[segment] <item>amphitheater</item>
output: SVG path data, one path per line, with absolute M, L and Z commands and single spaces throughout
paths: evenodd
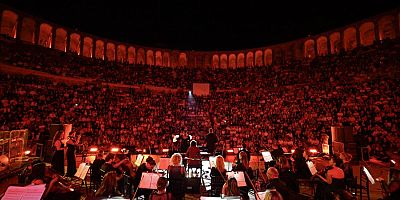
M 65 134 L 74 133 L 80 135 L 73 154 L 75 167 L 88 166 L 87 176 L 66 178 L 68 188 L 74 187 L 74 191 L 63 192 L 50 190 L 51 178 L 42 182 L 47 189 L 42 199 L 72 199 L 69 193 L 79 193 L 79 199 L 102 199 L 96 194 L 106 173 L 101 176 L 100 183 L 96 183 L 94 159 L 106 158 L 106 154 L 115 154 L 115 157 L 126 156 L 127 162 L 112 166 L 126 178 L 118 179 L 118 197 L 129 199 L 141 199 L 149 196 L 132 197 L 139 186 L 134 184 L 138 172 L 147 159 L 139 160 L 141 156 L 155 158 L 157 170 L 161 170 L 162 161 L 178 152 L 182 156 L 185 184 L 174 186 L 186 188 L 183 199 L 221 199 L 221 191 L 214 193 L 215 185 L 212 172 L 215 166 L 214 156 L 221 155 L 225 161 L 226 171 L 240 171 L 237 166 L 245 166 L 245 186 L 239 187 L 240 199 L 260 199 L 257 192 L 267 191 L 272 182 L 265 172 L 274 165 L 282 173 L 285 158 L 299 190 L 289 192 L 287 179 L 279 177 L 286 185 L 273 187 L 278 191 L 278 199 L 395 199 L 400 190 L 390 191 L 390 183 L 398 181 L 400 137 L 400 87 L 400 9 L 396 8 L 332 30 L 287 42 L 256 48 L 227 51 L 205 51 L 153 48 L 100 37 L 42 19 L 6 5 L 0 4 L 0 127 L 0 162 L 0 192 L 5 199 L 11 199 L 7 189 L 11 185 L 23 186 L 19 178 L 31 160 L 40 160 L 50 169 L 57 129 Z M 311 160 L 319 172 L 329 165 L 329 154 L 339 154 L 343 152 L 353 156 L 350 162 L 351 180 L 340 193 L 331 192 L 329 198 L 318 197 L 320 184 L 313 178 L 300 178 L 301 164 Z M 188 149 L 190 140 L 196 140 L 200 156 L 191 158 Z M 210 151 L 209 133 L 217 135 L 214 151 Z M 238 156 L 244 148 L 250 155 L 243 164 Z M 271 152 L 274 162 L 265 162 L 262 152 Z M 296 157 L 299 151 L 308 155 L 298 161 Z M 201 160 L 199 166 L 189 166 L 192 160 Z M 373 179 L 369 180 L 363 167 L 369 169 Z M 172 185 L 177 181 L 164 173 Z M 195 168 L 200 175 L 193 175 L 191 167 Z M 67 151 L 64 161 L 70 163 Z M 168 188 L 175 198 L 176 191 Z M 66 134 L 63 142 L 71 140 Z M 329 142 L 324 140 L 329 135 Z

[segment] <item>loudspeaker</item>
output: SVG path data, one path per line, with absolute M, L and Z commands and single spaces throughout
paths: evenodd
M 354 141 L 354 139 L 352 131 L 353 131 L 353 127 L 349 126 L 340 127 L 336 126 L 332 126 L 331 129 L 332 137 L 332 141 L 347 143 L 355 142 Z

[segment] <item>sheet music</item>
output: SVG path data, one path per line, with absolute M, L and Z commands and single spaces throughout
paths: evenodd
M 209 156 L 209 163 L 211 167 L 216 167 L 216 157 L 214 156 Z
M 2 200 L 40 200 L 46 188 L 46 184 L 43 184 L 39 185 L 30 185 L 25 187 L 13 186 L 9 186 L 6 191 L 4 196 L 3 196 Z
M 154 173 L 142 173 L 142 175 L 140 183 L 138 187 L 140 188 L 147 189 L 157 189 L 157 182 L 160 176 L 160 174 Z
M 312 161 L 308 161 L 306 162 L 309 169 L 312 175 L 315 175 L 317 172 L 316 168 L 313 163 Z
M 233 165 L 234 164 L 230 162 L 226 162 L 225 160 L 224 165 L 226 170 L 228 171 L 232 171 Z
M 139 165 L 141 164 L 143 159 L 143 155 L 142 154 L 138 154 L 136 158 L 136 160 L 134 164 L 137 166 L 141 166 Z
M 264 160 L 265 162 L 269 162 L 273 161 L 273 159 L 270 152 L 268 151 L 263 151 L 265 152 L 261 152 Z
M 159 164 L 158 169 L 163 170 L 167 170 L 169 165 L 169 162 L 170 158 L 160 158 L 160 160 Z
M 82 172 L 83 174 L 83 171 L 86 165 L 86 163 L 82 163 L 79 165 L 79 169 L 78 167 L 77 171 L 74 176 L 77 177 L 79 177 L 80 179 Z
M 368 169 L 364 166 L 363 165 L 363 170 L 366 175 L 368 179 L 371 183 L 372 184 L 376 183 L 375 182 L 374 178 L 373 178 Z
M 245 180 L 244 173 L 241 171 L 237 171 L 239 172 L 227 172 L 228 180 L 231 177 L 235 177 L 235 179 L 236 179 L 238 183 L 238 187 L 243 187 L 247 185 Z
M 84 180 L 86 177 L 88 171 L 90 167 L 91 166 L 86 165 L 82 171 L 81 175 L 78 177 Z

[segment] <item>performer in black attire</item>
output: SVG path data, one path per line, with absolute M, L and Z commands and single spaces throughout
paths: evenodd
M 53 154 L 51 162 L 52 166 L 51 168 L 55 170 L 58 173 L 63 176 L 65 172 L 64 171 L 64 145 L 62 141 L 64 138 L 64 132 L 62 131 L 57 131 L 53 139 L 52 145 L 55 150 L 54 154 Z
M 207 134 L 205 139 L 206 143 L 206 147 L 208 151 L 211 155 L 215 155 L 214 154 L 216 148 L 216 144 L 218 141 L 218 139 L 216 135 L 211 128 L 208 134 Z
M 77 170 L 76 167 L 75 150 L 75 146 L 79 143 L 80 139 L 81 136 L 79 135 L 76 140 L 76 137 L 75 139 L 76 133 L 77 132 L 72 132 L 69 137 L 69 139 L 67 142 L 67 155 L 66 153 L 67 159 L 67 172 L 66 176 L 71 177 L 73 177 L 75 174 Z
M 156 164 L 155 160 L 151 157 L 150 156 L 146 159 L 146 163 L 142 163 L 137 169 L 136 171 L 136 175 L 133 180 L 133 186 L 137 189 L 141 180 L 142 174 L 144 172 L 151 173 Z M 147 199 L 148 199 L 150 195 L 152 190 L 146 189 L 138 189 L 135 197 L 140 197 L 138 196 L 144 195 L 146 200 Z

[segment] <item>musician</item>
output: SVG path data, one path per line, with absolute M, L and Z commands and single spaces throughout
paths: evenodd
M 190 147 L 187 149 L 186 156 L 188 158 L 187 163 L 188 168 L 199 166 L 201 165 L 201 157 L 200 150 L 197 146 L 197 142 L 194 140 L 192 140 L 190 144 Z
M 239 194 L 241 194 L 239 190 L 238 183 L 235 177 L 229 177 L 229 178 L 223 186 L 222 189 L 222 198 L 230 196 L 242 196 Z
M 251 181 L 253 178 L 254 180 L 254 176 L 252 168 L 249 165 L 249 161 L 246 152 L 243 151 L 239 153 L 239 164 L 238 164 L 234 167 L 233 171 L 244 171 L 242 172 L 247 173 L 248 176 L 246 176 L 246 182 L 247 186 L 239 188 L 243 198 L 245 199 L 249 199 L 248 193 L 250 188 L 248 187 L 252 184 Z
M 185 178 L 186 173 L 184 168 L 182 164 L 182 158 L 181 154 L 177 153 L 174 153 L 170 159 L 170 164 L 168 167 L 168 174 L 170 183 L 167 188 L 168 191 L 172 193 L 173 198 L 178 200 L 180 199 L 184 199 L 186 186 L 186 176 Z
M 291 169 L 292 169 L 291 164 L 290 166 L 289 160 L 285 157 L 280 157 L 279 160 L 279 179 L 283 181 L 289 188 L 295 192 L 299 193 L 300 191 L 298 182 L 295 175 Z
M 211 174 L 211 190 L 213 191 L 213 195 L 218 195 L 222 193 L 222 188 L 224 184 L 225 181 L 226 183 L 226 176 L 227 170 L 225 169 L 224 158 L 220 155 L 215 157 L 215 166 L 212 166 L 210 176 Z
M 294 153 L 293 155 L 294 163 L 294 171 L 298 179 L 309 179 L 312 175 L 307 165 L 306 161 L 308 160 L 308 156 L 306 151 L 302 148 L 297 148 Z
M 114 171 L 110 171 L 105 175 L 104 179 L 101 184 L 100 188 L 98 190 L 95 195 L 97 197 L 109 197 L 122 195 L 118 192 L 117 187 L 117 173 Z
M 166 191 L 166 189 L 168 185 L 168 179 L 164 177 L 160 177 L 157 182 L 157 190 L 153 191 L 149 198 L 151 200 L 168 200 L 172 199 L 172 194 Z
M 133 186 L 137 189 L 139 185 L 141 180 L 142 175 L 144 172 L 148 173 L 153 172 L 153 170 L 156 164 L 155 160 L 150 156 L 146 159 L 146 162 L 141 164 L 136 171 L 136 174 L 133 180 Z M 137 190 L 137 194 L 136 196 L 144 195 L 146 200 L 147 198 L 148 200 L 150 193 L 151 195 L 151 190 L 145 189 L 139 189 Z
M 64 171 L 64 144 L 62 141 L 64 138 L 64 132 L 62 131 L 57 131 L 53 139 L 52 145 L 55 150 L 54 154 L 53 154 L 51 163 L 52 165 L 52 169 L 54 169 L 58 173 L 63 176 L 65 172 Z
M 100 151 L 97 155 L 95 160 L 94 160 L 92 165 L 90 166 L 91 170 L 91 177 L 93 181 L 96 186 L 97 187 L 101 182 L 101 174 L 100 170 L 102 166 L 105 162 L 105 159 L 103 159 L 103 152 Z
M 346 181 L 349 180 L 353 179 L 353 170 L 351 165 L 350 162 L 352 158 L 352 155 L 348 153 L 343 152 L 341 153 L 340 154 L 340 159 L 342 159 L 343 163 L 339 166 L 344 172 L 345 173 L 345 177 Z
M 331 197 L 331 193 L 334 192 L 336 193 L 341 191 L 344 190 L 345 186 L 345 180 L 344 182 L 345 175 L 344 171 L 340 168 L 338 167 L 340 166 L 342 162 L 339 158 L 335 157 L 331 157 L 329 161 L 329 166 L 322 171 L 322 175 L 318 173 L 315 175 L 320 178 L 320 182 L 318 182 L 316 193 L 316 198 L 319 199 L 330 199 Z
M 237 164 L 239 164 L 240 160 L 239 156 L 241 152 L 245 152 L 247 156 L 248 159 L 252 158 L 251 157 L 251 155 L 247 148 L 247 146 L 244 142 L 242 145 L 242 148 L 238 153 L 236 157 L 237 161 Z
M 216 144 L 218 141 L 218 139 L 216 135 L 212 130 L 211 128 L 208 134 L 207 134 L 205 139 L 206 143 L 206 147 L 208 151 L 211 155 L 215 155 L 214 154 L 216 148 Z
M 267 171 L 267 179 L 268 177 L 267 189 L 276 189 L 283 197 L 283 199 L 304 199 L 304 197 L 300 195 L 287 186 L 279 177 L 279 173 L 277 169 L 274 167 L 269 167 Z
M 66 176 L 71 177 L 73 177 L 77 171 L 76 166 L 75 150 L 76 146 L 80 141 L 81 135 L 80 135 L 76 137 L 76 132 L 72 132 L 69 136 L 68 138 L 69 138 L 66 143 L 67 145 L 67 154 L 66 152 L 67 160 L 67 172 Z

